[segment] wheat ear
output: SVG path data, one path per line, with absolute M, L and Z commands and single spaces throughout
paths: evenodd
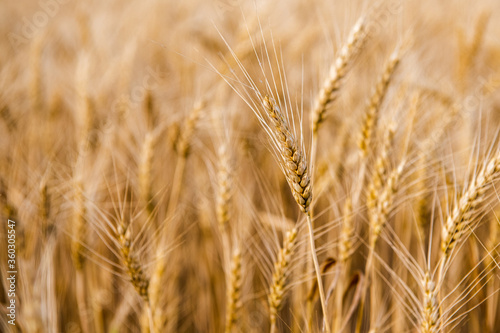
M 217 221 L 220 229 L 224 234 L 231 216 L 230 214 L 230 210 L 232 194 L 232 167 L 226 145 L 222 145 L 218 152 L 218 157 L 219 161 L 217 179 L 216 206 Z
M 376 127 L 378 121 L 380 109 L 388 88 L 390 82 L 397 67 L 400 62 L 399 46 L 393 53 L 385 67 L 384 72 L 377 83 L 370 99 L 364 116 L 364 120 L 360 139 L 358 144 L 363 156 L 367 156 L 370 150 L 370 146 L 374 130 Z
M 371 229 L 370 236 L 370 245 L 373 249 L 384 227 L 387 220 L 393 204 L 393 199 L 398 187 L 399 179 L 403 171 L 405 164 L 403 160 L 397 168 L 393 170 L 387 179 L 385 185 L 377 195 L 376 205 L 370 215 L 370 225 Z
M 474 222 L 474 216 L 477 212 L 477 208 L 485 199 L 485 192 L 492 184 L 495 179 L 500 173 L 500 153 L 497 153 L 487 164 L 486 163 L 469 185 L 467 189 L 453 209 L 442 228 L 441 240 L 442 260 L 441 258 L 439 281 L 441 282 L 444 276 L 444 270 L 452 251 L 460 240 L 465 232 Z
M 147 302 L 149 302 L 149 297 L 148 293 L 149 281 L 145 274 L 142 266 L 136 256 L 133 252 L 131 247 L 132 243 L 130 230 L 127 224 L 123 220 L 117 228 L 117 236 L 120 247 L 120 251 L 123 263 L 125 266 L 132 284 L 139 295 Z
M 369 185 L 368 186 L 367 205 L 370 209 L 376 206 L 377 196 L 381 190 L 386 177 L 387 177 L 387 171 L 389 163 L 389 151 L 392 145 L 395 131 L 395 127 L 392 123 L 385 132 L 385 134 L 383 146 L 375 162 L 375 167 L 374 172 Z
M 277 261 L 275 262 L 274 267 L 273 277 L 268 300 L 269 303 L 271 327 L 270 332 L 272 333 L 276 332 L 276 322 L 279 309 L 281 305 L 284 294 L 284 290 L 288 275 L 290 262 L 297 235 L 297 231 L 294 227 L 291 231 L 287 232 L 283 241 L 283 246 L 280 250 Z
M 174 172 L 173 183 L 171 187 L 170 197 L 167 208 L 169 218 L 176 210 L 182 187 L 186 162 L 190 152 L 192 142 L 192 138 L 197 127 L 201 113 L 205 106 L 205 101 L 197 102 L 189 115 L 174 141 L 174 148 L 179 157 Z
M 283 169 L 293 195 L 296 201 L 303 212 L 308 214 L 312 198 L 312 190 L 307 161 L 305 153 L 299 145 L 295 136 L 292 132 L 284 116 L 279 108 L 265 95 L 263 102 L 264 107 L 273 125 L 279 144 L 279 151 L 283 164 Z
M 352 203 L 350 198 L 346 198 L 344 206 L 344 217 L 342 222 L 342 226 L 340 235 L 339 246 L 339 259 L 344 265 L 350 257 L 353 245 L 352 240 L 354 236 L 354 229 L 352 209 Z
M 436 285 L 431 278 L 429 272 L 426 272 L 425 275 L 423 282 L 422 280 L 424 294 L 423 298 L 422 311 L 422 319 L 420 333 L 435 333 L 439 331 L 439 321 L 440 317 L 439 310 L 439 305 L 437 297 Z
M 204 100 L 196 104 L 193 109 L 189 115 L 182 128 L 176 141 L 175 146 L 176 152 L 182 157 L 187 158 L 190 152 L 191 143 L 193 135 L 197 127 L 201 113 L 205 105 Z
M 151 200 L 152 200 L 151 188 L 152 184 L 151 178 L 154 147 L 156 140 L 156 136 L 152 132 L 148 132 L 145 137 L 141 150 L 140 156 L 139 173 L 139 197 L 141 202 L 145 204 L 149 214 L 151 214 L 153 207 Z
M 242 283 L 241 266 L 241 253 L 237 247 L 233 254 L 227 292 L 226 320 L 225 331 L 226 333 L 230 333 L 233 327 L 237 320 L 238 316 L 238 311 L 241 306 L 241 287 Z
M 329 77 L 325 81 L 318 95 L 314 109 L 312 113 L 313 117 L 313 134 L 317 135 L 320 126 L 325 119 L 326 113 L 330 104 L 334 102 L 338 96 L 338 91 L 340 90 L 342 81 L 346 74 L 348 66 L 362 47 L 366 39 L 367 35 L 365 31 L 365 17 L 361 17 L 353 27 L 348 37 L 346 42 L 342 47 L 338 55 L 330 69 Z
M 131 282 L 139 296 L 144 300 L 146 308 L 146 312 L 148 315 L 150 323 L 150 330 L 152 333 L 156 331 L 153 319 L 153 314 L 149 294 L 149 287 L 150 281 L 144 271 L 144 268 L 137 257 L 132 248 L 131 230 L 130 230 L 128 222 L 127 224 L 123 218 L 122 219 L 116 230 L 116 234 L 120 248 L 121 258 Z

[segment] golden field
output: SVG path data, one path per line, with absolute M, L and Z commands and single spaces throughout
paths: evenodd
M 0 219 L 0 332 L 407 332 L 500 332 L 500 181 L 500 4 L 494 0 L 395 1 L 250 1 L 232 0 L 186 1 L 118 1 L 27 0 L 0 3 Z

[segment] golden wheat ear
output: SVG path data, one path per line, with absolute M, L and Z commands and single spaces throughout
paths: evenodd
M 373 138 L 373 134 L 377 126 L 380 110 L 388 89 L 389 85 L 400 62 L 401 58 L 401 49 L 399 44 L 396 49 L 392 54 L 386 64 L 384 71 L 378 81 L 370 98 L 366 109 L 360 138 L 358 144 L 363 156 L 367 156 L 371 149 L 371 143 Z
M 313 133 L 316 137 L 320 127 L 326 118 L 328 109 L 333 102 L 337 99 L 339 95 L 338 93 L 341 88 L 342 80 L 346 76 L 348 67 L 362 48 L 367 38 L 367 34 L 365 30 L 366 22 L 366 18 L 361 16 L 353 27 L 348 37 L 346 42 L 342 47 L 337 57 L 331 67 L 329 75 L 326 79 L 317 97 L 312 114 L 312 123 Z
M 424 295 L 423 296 L 421 315 L 422 319 L 421 324 L 421 333 L 434 333 L 439 331 L 439 325 L 440 327 L 439 318 L 440 320 L 439 305 L 437 295 L 436 285 L 430 276 L 429 272 L 426 271 L 424 279 L 422 282 Z
M 480 170 L 473 178 L 471 182 L 463 194 L 459 199 L 448 216 L 445 223 L 442 228 L 441 235 L 441 248 L 442 254 L 439 281 L 444 278 L 444 271 L 450 257 L 452 251 L 461 240 L 466 232 L 472 229 L 475 225 L 476 221 L 475 217 L 478 212 L 478 208 L 486 200 L 486 191 L 491 188 L 494 182 L 500 176 L 500 153 L 496 153 Z
M 272 123 L 275 133 L 275 137 L 278 141 L 280 157 L 283 169 L 291 190 L 296 201 L 303 212 L 307 214 L 309 210 L 312 199 L 312 190 L 308 167 L 307 159 L 304 151 L 298 142 L 294 134 L 290 129 L 289 125 L 281 111 L 269 97 L 265 96 L 263 100 L 263 105 Z
M 241 265 L 241 253 L 238 247 L 233 252 L 231 263 L 231 268 L 228 281 L 226 294 L 227 294 L 226 316 L 225 333 L 231 333 L 235 324 L 237 323 L 238 317 L 238 312 L 241 307 L 242 268 Z
M 287 282 L 290 262 L 292 258 L 293 251 L 297 235 L 297 231 L 294 227 L 291 231 L 287 232 L 283 241 L 283 246 L 280 250 L 277 261 L 274 264 L 274 268 L 273 277 L 268 298 L 271 328 L 270 332 L 273 333 L 277 331 L 277 320 L 278 312 L 281 306 L 285 291 L 285 286 Z

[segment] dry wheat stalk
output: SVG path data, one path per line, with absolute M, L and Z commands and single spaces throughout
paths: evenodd
M 346 42 L 342 47 L 337 57 L 331 67 L 329 76 L 325 81 L 321 90 L 316 100 L 316 103 L 312 114 L 313 116 L 313 132 L 316 136 L 320 126 L 325 119 L 326 113 L 330 104 L 334 102 L 338 96 L 338 92 L 341 87 L 342 79 L 345 77 L 347 68 L 363 45 L 366 40 L 367 34 L 365 31 L 365 17 L 360 17 L 353 27 L 348 37 Z

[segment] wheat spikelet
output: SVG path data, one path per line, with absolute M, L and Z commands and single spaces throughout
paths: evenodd
M 286 120 L 280 109 L 274 103 L 269 97 L 265 96 L 263 102 L 264 107 L 274 127 L 279 144 L 279 151 L 286 177 L 295 199 L 302 211 L 307 214 L 309 210 L 312 198 L 312 190 L 310 178 L 308 171 L 308 166 L 306 156 L 303 150 L 299 145 Z
M 288 275 L 289 267 L 297 234 L 297 229 L 293 229 L 286 233 L 283 243 L 283 246 L 279 253 L 278 258 L 274 265 L 274 269 L 272 282 L 268 299 L 270 315 L 271 328 L 271 332 L 276 331 L 276 322 L 277 316 L 284 294 L 285 290 L 284 290 Z
M 436 285 L 432 280 L 428 271 L 425 274 L 424 280 L 422 281 L 423 285 L 423 289 L 424 293 L 422 307 L 422 314 L 421 312 L 422 319 L 420 333 L 434 333 L 439 331 L 439 320 L 440 316 L 439 311 L 439 305 L 437 297 Z
M 226 333 L 231 333 L 233 326 L 237 321 L 238 315 L 238 311 L 241 306 L 241 287 L 242 283 L 241 268 L 241 253 L 238 248 L 234 251 L 231 265 L 231 269 L 227 291 L 226 321 L 225 330 Z
M 380 109 L 388 88 L 389 84 L 400 61 L 399 46 L 393 53 L 385 67 L 384 71 L 381 76 L 370 99 L 364 116 L 364 120 L 360 139 L 358 144 L 361 151 L 364 156 L 368 155 L 373 134 L 374 131 L 377 125 Z
M 363 45 L 366 39 L 367 35 L 365 31 L 365 17 L 360 17 L 353 27 L 348 37 L 346 42 L 342 47 L 337 57 L 331 67 L 329 76 L 325 81 L 321 90 L 317 98 L 313 113 L 313 132 L 316 136 L 320 126 L 325 119 L 326 113 L 330 104 L 334 102 L 338 96 L 338 92 L 341 87 L 342 79 L 345 77 L 347 68 Z

